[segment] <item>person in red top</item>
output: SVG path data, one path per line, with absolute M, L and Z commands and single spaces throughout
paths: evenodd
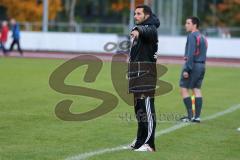
M 7 41 L 8 37 L 8 33 L 9 29 L 8 30 L 8 25 L 7 21 L 3 21 L 2 24 L 1 30 L 0 43 L 0 47 L 2 50 L 5 56 L 6 54 L 7 56 L 7 51 L 5 47 L 5 45 Z

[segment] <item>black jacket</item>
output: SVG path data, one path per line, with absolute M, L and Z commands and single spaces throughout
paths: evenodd
M 160 22 L 158 18 L 153 14 L 146 20 L 141 24 L 135 26 L 132 30 L 132 31 L 135 30 L 139 31 L 139 35 L 138 39 L 134 39 L 132 43 L 132 45 L 130 53 L 130 62 L 156 62 L 156 58 L 155 60 L 154 55 L 157 52 L 158 48 L 158 36 L 157 29 L 160 25 Z
M 158 38 L 157 29 L 160 25 L 160 23 L 158 19 L 155 15 L 150 16 L 146 21 L 141 24 L 134 27 L 133 30 L 138 30 L 139 32 L 139 38 L 133 41 L 130 53 L 130 62 L 128 67 L 129 89 L 129 93 L 139 93 L 141 96 L 141 93 L 145 93 L 145 95 L 154 95 L 155 90 L 156 86 L 156 78 L 157 74 L 156 69 L 156 60 L 153 55 L 157 52 L 158 48 Z

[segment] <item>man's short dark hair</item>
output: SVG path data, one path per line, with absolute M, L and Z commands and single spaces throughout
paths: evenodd
M 196 27 L 199 28 L 200 24 L 200 19 L 198 17 L 192 16 L 190 17 L 188 17 L 188 19 L 192 19 L 191 20 L 194 25 L 196 24 Z
M 137 9 L 138 8 L 143 8 L 143 11 L 145 15 L 150 15 L 151 16 L 152 15 L 152 11 L 150 7 L 147 5 L 139 5 L 135 8 Z

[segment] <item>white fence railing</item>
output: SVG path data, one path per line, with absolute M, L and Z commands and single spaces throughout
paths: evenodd
M 107 53 L 115 53 L 121 50 L 121 46 L 126 47 L 126 43 L 121 43 L 122 41 L 126 41 L 126 38 L 118 36 L 117 34 L 113 34 L 79 33 L 67 33 L 51 32 L 47 33 L 37 32 L 22 32 L 21 37 L 21 42 L 23 50 L 46 51 L 52 51 L 88 52 L 96 52 L 100 53 L 104 52 Z M 208 57 L 229 58 L 240 58 L 240 39 L 234 38 L 229 39 L 217 38 L 208 38 L 209 49 L 208 50 Z M 183 56 L 186 42 L 186 36 L 159 36 L 159 51 L 161 55 L 170 55 Z M 10 44 L 10 40 L 9 40 L 6 47 L 8 48 Z M 110 44 L 107 48 L 106 44 Z
M 48 30 L 51 32 L 68 32 L 89 33 L 108 33 L 125 34 L 125 35 L 129 34 L 129 26 L 124 24 L 117 24 L 97 23 L 77 23 L 73 24 L 65 23 L 59 23 L 49 22 Z M 211 27 L 207 28 L 203 28 L 203 33 L 204 33 L 211 37 L 231 38 L 232 37 L 240 37 L 240 27 L 231 27 L 227 28 L 227 27 L 223 28 L 219 27 Z M 168 27 L 164 25 L 164 24 L 160 26 L 159 30 L 159 34 L 162 35 L 183 35 L 185 34 L 185 30 L 183 26 L 178 26 L 177 25 L 176 30 L 173 31 L 170 27 Z M 22 31 L 41 31 L 41 23 L 39 22 L 30 23 L 28 22 L 22 22 L 20 23 Z

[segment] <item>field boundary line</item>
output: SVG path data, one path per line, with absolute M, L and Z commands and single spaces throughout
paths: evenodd
M 69 157 L 64 160 L 81 160 L 89 158 L 97 155 L 101 155 L 106 153 L 110 153 L 129 149 L 126 147 L 130 144 L 124 144 L 126 145 L 122 145 L 112 148 L 107 148 L 94 151 L 83 153 L 82 153 L 78 155 Z M 232 113 L 237 110 L 240 109 L 240 104 L 238 104 L 233 106 L 232 106 L 225 110 L 206 117 L 201 119 L 203 120 L 201 121 L 206 121 L 210 120 L 223 116 L 227 114 Z M 165 134 L 167 134 L 182 128 L 187 126 L 194 125 L 193 123 L 180 123 L 168 128 L 161 131 L 156 132 L 156 138 L 161 136 Z

